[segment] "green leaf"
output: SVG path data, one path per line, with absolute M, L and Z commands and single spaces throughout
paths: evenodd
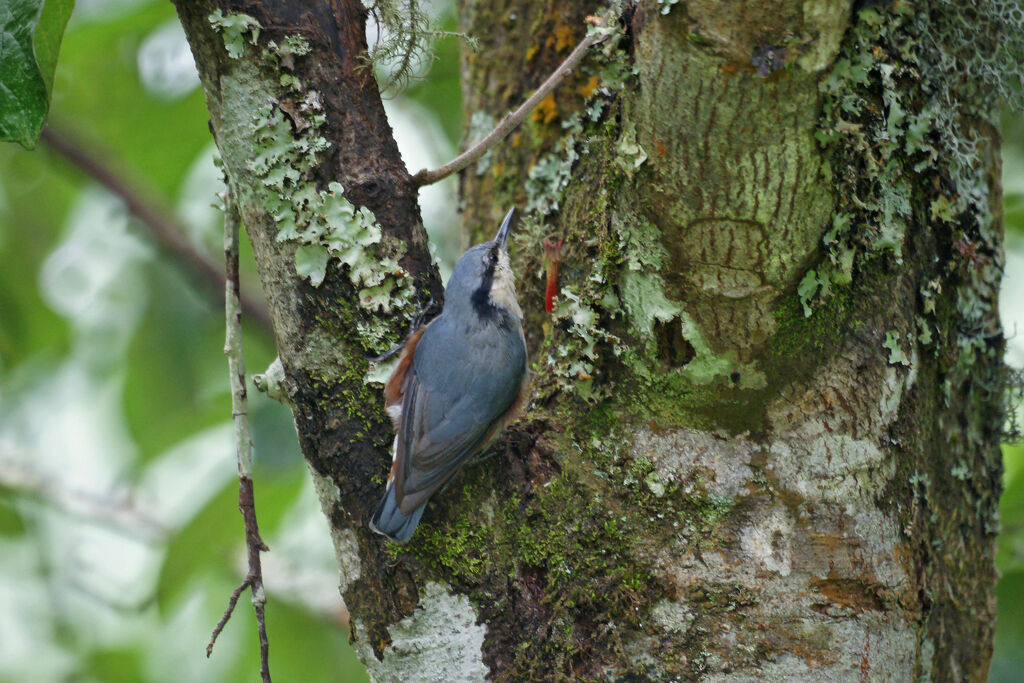
M 39 18 L 34 37 L 34 46 L 37 63 L 48 94 L 52 93 L 53 79 L 59 51 L 66 26 L 74 6 L 74 0 L 46 0 Z
M 64 30 L 73 7 L 73 0 L 7 0 L 0 7 L 0 140 L 15 141 L 28 148 L 34 147 L 46 118 L 57 55 Z

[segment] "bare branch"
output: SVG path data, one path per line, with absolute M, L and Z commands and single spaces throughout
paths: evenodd
M 270 683 L 269 662 L 269 646 L 265 621 L 265 591 L 263 585 L 260 552 L 269 550 L 259 535 L 254 499 L 252 475 L 252 441 L 247 412 L 247 399 L 244 358 L 242 342 L 241 307 L 239 301 L 239 256 L 238 249 L 240 217 L 233 196 L 229 192 L 225 194 L 225 229 L 224 244 L 226 264 L 225 298 L 226 336 L 224 351 L 228 357 L 239 481 L 239 508 L 243 516 L 248 560 L 248 573 L 245 580 L 232 596 L 224 615 L 213 632 L 207 651 L 209 657 L 217 636 L 230 617 L 239 596 L 246 586 L 250 588 L 258 628 L 260 647 L 260 673 L 264 683 Z
M 243 591 L 251 585 L 247 577 L 233 592 L 229 599 L 228 605 L 225 611 L 213 630 L 211 637 L 206 649 L 206 653 L 208 658 L 212 655 L 214 645 L 219 635 L 232 615 L 238 600 Z
M 518 127 L 525 119 L 560 83 L 568 75 L 579 65 L 590 47 L 606 39 L 609 34 L 593 31 L 587 34 L 579 44 L 553 73 L 546 79 L 542 85 L 513 112 L 506 115 L 498 125 L 488 135 L 451 161 L 436 170 L 430 171 L 424 169 L 415 174 L 412 179 L 417 186 L 423 186 L 435 183 L 465 168 L 476 161 Z
M 69 161 L 80 170 L 123 201 L 130 212 L 151 230 L 152 235 L 159 246 L 174 256 L 190 270 L 217 290 L 224 286 L 225 277 L 222 271 L 211 258 L 196 249 L 185 237 L 185 230 L 175 219 L 159 209 L 125 179 L 117 174 L 96 155 L 50 124 L 43 129 L 40 138 L 46 145 Z M 244 311 L 267 331 L 272 333 L 273 327 L 268 311 L 262 302 L 244 294 L 240 296 Z
M 66 483 L 45 477 L 22 464 L 19 460 L 27 460 L 13 455 L 9 456 L 5 453 L 7 449 L 0 446 L 0 487 L 9 489 L 20 495 L 32 497 L 82 519 L 104 524 L 128 536 L 153 541 L 164 541 L 172 529 L 133 503 L 133 492 L 115 493 L 90 492 L 69 487 Z

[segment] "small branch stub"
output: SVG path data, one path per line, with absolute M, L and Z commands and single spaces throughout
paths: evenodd
M 287 406 L 289 403 L 285 386 L 285 377 L 283 367 L 280 360 L 277 356 L 264 373 L 253 375 L 253 383 L 257 390 L 265 394 L 270 398 Z

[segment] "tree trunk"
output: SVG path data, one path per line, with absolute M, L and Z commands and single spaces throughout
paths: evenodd
M 328 2 L 310 9 L 240 1 L 213 19 L 207 3 L 178 3 L 210 104 L 212 127 L 268 293 L 297 430 L 332 527 L 356 646 L 376 680 L 702 679 L 727 680 L 985 680 L 991 648 L 1004 347 L 995 306 L 1002 260 L 997 121 L 990 86 L 972 77 L 972 39 L 949 28 L 987 18 L 937 0 L 852 13 L 849 3 L 642 2 L 626 10 L 610 39 L 513 136 L 464 174 L 465 228 L 476 238 L 492 230 L 509 205 L 526 207 L 513 252 L 535 374 L 528 410 L 483 464 L 469 469 L 431 503 L 411 543 L 393 546 L 366 530 L 387 474 L 390 436 L 379 395 L 364 384 L 368 355 L 399 338 L 416 307 L 438 291 L 408 175 L 398 157 L 373 83 L 359 65 L 365 16 L 359 2 Z M 585 11 L 568 2 L 463 0 L 462 28 L 481 42 L 462 62 L 469 134 L 511 109 L 557 65 L 584 34 Z M 545 314 L 542 245 L 547 237 L 564 242 L 555 314 Z M 338 207 L 344 198 L 373 211 L 380 234 Z

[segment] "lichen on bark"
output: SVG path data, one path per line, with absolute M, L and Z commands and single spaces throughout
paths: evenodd
M 328 264 L 318 289 L 295 273 L 295 247 L 276 241 L 276 222 L 254 192 L 242 208 L 274 314 L 289 400 L 338 548 L 357 645 L 374 675 L 385 679 L 439 654 L 419 641 L 450 614 L 461 625 L 452 641 L 473 674 L 500 680 L 623 677 L 669 680 L 984 678 L 990 644 L 1002 343 L 994 308 L 1000 255 L 996 129 L 979 103 L 942 69 L 926 30 L 952 5 L 943 0 L 851 11 L 848 3 L 644 2 L 626 8 L 611 39 L 521 129 L 462 178 L 467 233 L 486 236 L 509 204 L 529 207 L 513 248 L 529 348 L 537 370 L 527 411 L 483 466 L 468 469 L 431 503 L 412 544 L 388 546 L 364 527 L 385 476 L 390 433 L 375 393 L 366 387 L 358 292 L 348 272 Z M 318 194 L 338 180 L 354 205 L 370 209 L 385 236 L 408 246 L 399 261 L 420 300 L 438 293 L 409 184 L 378 103 L 350 61 L 362 48 L 362 7 L 340 1 L 332 7 L 352 20 L 295 8 L 253 18 L 262 29 L 254 45 L 242 22 L 236 51 L 262 50 L 299 31 L 311 47 L 288 76 L 324 95 L 323 135 L 332 147 L 307 173 Z M 466 0 L 459 6 L 464 30 L 480 39 L 480 52 L 462 58 L 467 124 L 498 118 L 556 66 L 585 30 L 585 8 L 565 3 Z M 232 57 L 206 20 L 212 8 L 186 9 L 181 10 L 197 57 L 229 179 L 256 183 L 245 117 L 294 90 L 277 64 Z M 564 241 L 555 315 L 544 313 L 541 244 L 546 235 Z M 977 152 L 968 173 L 936 151 L 950 134 L 969 136 Z M 928 102 L 938 90 L 965 106 L 955 132 Z M 406 321 L 372 318 L 396 338 Z M 337 50 L 330 31 L 345 33 L 354 53 Z
M 635 493 L 648 497 L 649 512 L 625 518 L 651 540 L 647 548 L 625 549 L 650 582 L 639 621 L 663 625 L 657 639 L 623 633 L 615 646 L 627 654 L 574 671 L 736 679 L 768 674 L 826 681 L 849 676 L 982 678 L 986 664 L 956 650 L 961 642 L 987 649 L 991 617 L 991 512 L 996 493 L 1000 340 L 992 287 L 998 267 L 997 181 L 976 173 L 959 191 L 974 224 L 969 233 L 982 255 L 969 266 L 958 234 L 943 225 L 936 190 L 963 176 L 924 148 L 946 134 L 935 117 L 920 117 L 919 84 L 900 76 L 922 59 L 913 42 L 928 4 L 870 9 L 852 16 L 844 3 L 809 3 L 787 9 L 683 1 L 666 7 L 642 2 L 627 19 L 616 60 L 625 75 L 594 119 L 556 109 L 572 137 L 539 120 L 517 141 L 495 150 L 486 173 L 463 179 L 470 207 L 482 196 L 523 197 L 536 209 L 514 256 L 527 275 L 521 289 L 539 363 L 532 417 L 565 431 L 536 441 L 556 469 L 595 473 L 593 497 L 614 510 L 636 506 Z M 537 25 L 559 25 L 565 14 L 529 15 L 523 3 L 463 3 L 464 28 L 485 32 L 495 17 L 534 16 L 529 27 L 506 23 L 508 50 L 526 55 L 501 66 L 465 61 L 466 102 L 517 92 L 532 64 L 556 58 L 557 47 L 535 39 Z M 947 501 L 957 501 L 955 517 L 972 528 L 969 553 L 924 550 L 953 526 L 927 521 L 920 489 L 934 490 L 936 479 L 908 468 L 939 466 L 948 436 L 962 454 Z M 563 240 L 561 308 L 550 322 L 540 313 L 540 240 L 548 234 Z M 977 615 L 969 627 L 952 624 L 947 609 L 919 592 L 940 582 L 969 589 Z M 640 229 L 656 258 L 633 270 L 628 252 L 630 232 Z M 832 127 L 834 110 L 863 97 L 861 127 Z M 981 123 L 976 168 L 992 168 L 986 123 Z M 577 625 L 613 619 L 605 609 L 567 612 Z M 975 343 L 959 344 L 956 320 L 970 313 Z M 634 271 L 661 284 L 637 298 Z M 940 629 L 958 631 L 954 652 L 943 652 Z M 868 185 L 888 195 L 866 201 L 856 191 Z M 984 369 L 985 380 L 970 380 L 956 368 Z M 591 402 L 591 418 L 575 417 L 579 399 Z M 860 252 L 833 246 L 855 234 Z M 836 153 L 844 137 L 869 143 Z M 578 79 L 607 70 L 595 59 Z M 615 437 L 598 415 L 615 415 Z M 950 416 L 967 414 L 967 422 L 951 430 Z M 972 97 L 942 81 L 953 98 Z M 591 112 L 600 94 L 574 111 Z M 899 163 L 878 163 L 891 148 Z M 587 520 L 591 509 L 576 509 L 574 519 Z M 569 642 L 587 641 L 575 628 Z M 480 207 L 467 216 L 474 230 Z M 943 286 L 962 293 L 943 298 Z M 628 305 L 641 298 L 653 309 Z

